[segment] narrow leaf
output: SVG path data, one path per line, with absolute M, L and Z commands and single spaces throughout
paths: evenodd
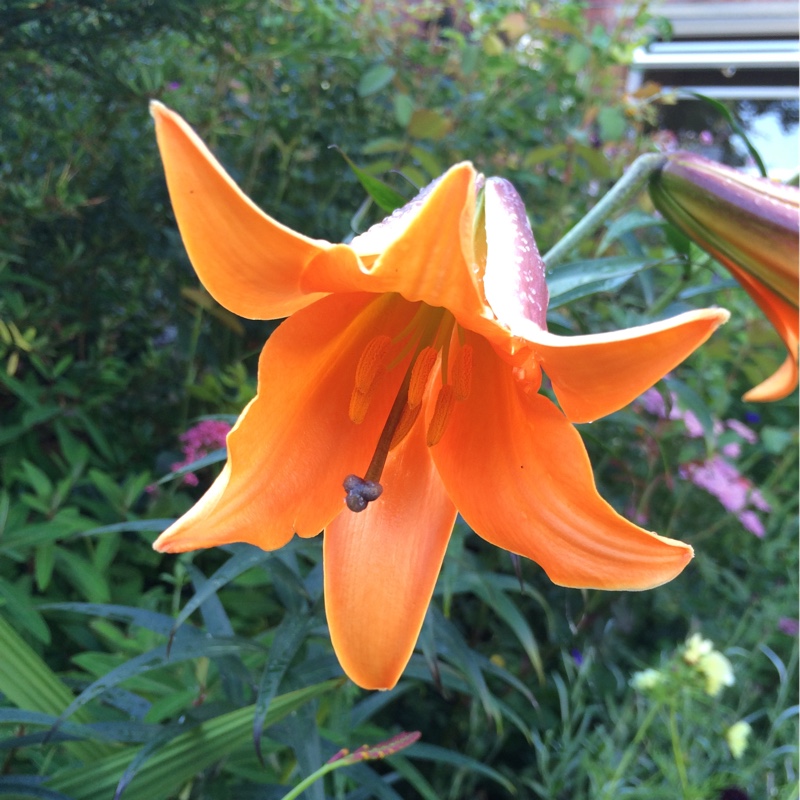
M 389 213 L 405 205 L 407 201 L 405 197 L 382 181 L 356 166 L 354 162 L 338 147 L 332 146 L 341 154 L 367 193 L 383 212 Z
M 147 800 L 169 797 L 186 781 L 236 750 L 247 746 L 251 738 L 253 705 L 211 719 L 173 739 L 146 761 L 125 791 L 124 800 Z M 48 783 L 50 788 L 68 795 L 71 800 L 108 800 L 113 796 L 120 777 L 136 754 L 129 748 L 87 765 L 66 769 L 53 776 Z M 266 723 L 271 725 L 307 702 L 329 691 L 342 682 L 329 681 L 280 696 L 273 701 Z
M 264 764 L 261 748 L 261 738 L 271 703 L 290 664 L 315 623 L 315 619 L 309 615 L 303 614 L 286 615 L 277 629 L 270 649 L 266 665 L 260 681 L 253 722 L 253 740 L 259 760 Z

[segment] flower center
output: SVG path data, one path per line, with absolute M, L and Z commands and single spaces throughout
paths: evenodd
M 385 375 L 411 356 L 406 371 L 379 438 L 372 459 L 364 476 L 348 475 L 343 483 L 346 493 L 346 505 L 351 511 L 360 512 L 381 495 L 383 488 L 379 482 L 389 453 L 405 439 L 422 411 L 430 376 L 440 361 L 442 383 L 435 400 L 433 413 L 428 425 L 426 440 L 429 447 L 438 443 L 444 434 L 456 401 L 462 401 L 469 397 L 472 371 L 472 347 L 463 343 L 463 332 L 449 311 L 421 303 L 416 313 L 405 329 L 393 338 L 386 335 L 377 336 L 368 342 L 358 362 L 349 410 L 350 420 L 359 425 L 365 418 L 377 387 Z

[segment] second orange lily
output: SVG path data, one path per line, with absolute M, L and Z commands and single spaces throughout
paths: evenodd
M 394 686 L 413 652 L 458 511 L 483 539 L 538 562 L 553 581 L 564 586 L 609 589 L 646 589 L 673 579 L 691 559 L 692 547 L 639 528 L 622 517 L 597 494 L 587 453 L 573 423 L 593 420 L 623 407 L 691 353 L 729 316 L 723 309 L 706 309 L 615 333 L 561 338 L 546 331 L 547 290 L 543 268 L 520 197 L 506 180 L 480 177 L 469 162 L 454 166 L 407 205 L 346 245 L 311 239 L 288 229 L 259 210 L 237 187 L 193 131 L 179 116 L 157 103 L 151 107 L 170 194 L 184 244 L 203 285 L 225 308 L 244 317 L 266 319 L 288 316 L 268 340 L 259 363 L 258 392 L 228 436 L 228 462 L 202 499 L 155 542 L 156 550 L 175 552 L 245 541 L 270 551 L 323 530 L 325 604 L 333 646 L 346 673 L 363 688 L 386 689 Z M 539 393 L 543 369 L 549 377 L 561 408 Z

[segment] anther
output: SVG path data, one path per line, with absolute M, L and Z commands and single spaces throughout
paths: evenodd
M 451 384 L 446 384 L 441 387 L 436 400 L 434 411 L 429 424 L 427 433 L 426 442 L 429 447 L 433 446 L 440 441 L 444 433 L 455 403 L 455 392 Z
M 364 394 L 368 393 L 378 377 L 385 369 L 388 363 L 388 356 L 391 343 L 390 337 L 386 335 L 379 335 L 368 342 L 361 355 L 356 369 L 355 382 L 356 389 Z
M 408 405 L 413 408 L 419 405 L 422 401 L 429 377 L 438 357 L 438 351 L 432 347 L 429 346 L 422 349 L 415 361 L 412 369 L 408 392 Z
M 410 431 L 417 419 L 422 408 L 422 404 L 418 404 L 413 407 L 407 404 L 404 409 L 391 440 L 389 446 L 390 451 L 396 447 L 403 441 Z
M 473 355 L 473 348 L 469 345 L 464 345 L 458 351 L 452 367 L 451 379 L 455 395 L 456 400 L 461 401 L 466 400 L 469 396 L 471 390 Z
M 345 502 L 349 510 L 358 513 L 365 510 L 370 502 L 377 500 L 382 493 L 383 489 L 382 485 L 378 482 L 363 479 L 353 474 L 346 477 L 343 483 L 343 487 L 346 492 Z
M 372 389 L 366 392 L 362 392 L 357 387 L 352 390 L 349 407 L 348 414 L 351 421 L 356 424 L 361 424 L 365 418 L 374 392 Z

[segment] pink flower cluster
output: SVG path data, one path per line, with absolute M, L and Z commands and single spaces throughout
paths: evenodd
M 714 420 L 713 434 L 717 437 L 729 430 L 736 435 L 737 439 L 723 444 L 718 453 L 703 461 L 690 462 L 679 467 L 680 477 L 693 483 L 719 500 L 726 510 L 735 514 L 745 528 L 760 538 L 765 535 L 765 527 L 757 511 L 768 512 L 772 509 L 761 493 L 746 476 L 742 475 L 732 461 L 740 456 L 743 443 L 755 443 L 758 437 L 753 430 L 738 420 Z M 703 428 L 693 411 L 679 409 L 675 396 L 668 412 L 664 397 L 654 388 L 644 393 L 638 401 L 645 411 L 662 419 L 681 420 L 691 438 L 700 438 L 704 433 Z
M 171 465 L 173 471 L 192 464 L 215 450 L 225 446 L 226 437 L 231 428 L 230 423 L 220 420 L 203 420 L 183 433 L 180 437 L 184 459 Z M 190 472 L 184 476 L 184 483 L 193 486 L 198 485 L 198 479 L 196 475 Z

